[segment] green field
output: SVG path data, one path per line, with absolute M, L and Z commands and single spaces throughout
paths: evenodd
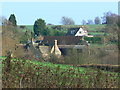
M 50 36 L 54 36 L 55 31 L 59 31 L 57 33 L 59 32 L 59 35 L 57 36 L 63 36 L 67 33 L 67 29 L 70 28 L 78 28 L 82 26 L 85 26 L 88 31 L 88 33 L 91 35 L 97 36 L 101 35 L 99 36 L 104 35 L 104 32 L 101 32 L 104 28 L 106 25 L 101 25 L 103 24 L 99 25 L 47 25 L 47 26 L 50 30 Z M 28 31 L 32 31 L 33 33 L 33 25 L 22 25 L 25 26 L 24 30 L 23 28 L 22 30 L 23 32 Z M 51 28 L 53 27 L 57 27 L 61 28 L 61 30 L 53 29 Z M 20 27 L 21 25 L 17 26 Z
M 89 32 L 90 35 L 104 35 L 104 33 L 102 32 Z
M 105 27 L 107 25 L 101 25 L 103 24 L 99 25 L 47 25 L 48 28 L 50 28 L 54 26 L 60 26 L 65 29 L 70 28 L 78 28 L 76 27 L 80 28 L 78 27 L 83 26 L 87 27 L 88 31 L 98 31 Z M 33 25 L 25 25 L 27 30 L 33 31 Z M 19 26 L 20 26 L 20 25 L 19 24 Z
M 18 25 L 18 29 L 20 26 L 25 26 L 24 30 L 23 28 L 22 30 L 23 32 L 28 31 L 32 31 L 33 33 L 33 25 Z
M 31 88 L 49 87 L 53 88 L 58 87 L 73 87 L 78 88 L 76 87 L 85 88 L 102 87 L 117 87 L 117 82 L 119 78 L 118 75 L 118 73 L 104 71 L 87 68 L 78 67 L 67 65 L 59 64 L 55 64 L 48 62 L 41 62 L 33 60 L 28 60 L 16 59 L 12 59 L 11 62 L 10 72 L 6 75 L 5 68 L 4 70 L 6 62 L 5 61 L 5 57 L 1 57 L 0 59 L 2 59 L 3 73 L 4 74 L 3 77 L 4 81 L 3 82 L 3 87 L 7 87 L 5 86 L 9 84 L 9 87 L 15 88 L 22 87 L 27 88 L 27 87 Z M 22 85 L 20 86 L 19 87 L 20 82 L 20 80 Z M 6 82 L 6 78 L 8 79 Z M 13 80 L 15 81 L 10 81 Z M 107 86 L 105 85 L 108 84 Z M 107 79 L 107 83 L 106 81 Z M 21 80 L 22 79 L 22 81 Z
M 85 25 L 88 29 L 90 31 L 98 31 L 104 28 L 106 25 L 105 25 L 99 24 L 101 25 Z

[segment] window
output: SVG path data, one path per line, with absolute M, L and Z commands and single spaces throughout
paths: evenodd
M 79 31 L 80 34 L 83 32 Z
M 74 30 L 73 31 L 72 29 L 71 34 L 74 34 Z

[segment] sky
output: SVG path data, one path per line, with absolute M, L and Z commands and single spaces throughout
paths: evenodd
M 72 18 L 75 22 L 76 25 L 80 25 L 82 20 L 86 20 L 86 21 L 90 19 L 94 20 L 94 18 L 98 16 L 101 17 L 102 17 L 104 12 L 112 11 L 110 12 L 118 14 L 118 2 L 2 2 L 1 4 L 0 2 L 0 6 L 2 9 L 2 10 L 0 9 L 0 11 L 2 11 L 0 14 L 0 16 L 3 16 L 7 18 L 8 19 L 11 14 L 15 14 L 18 26 L 19 25 L 33 25 L 35 21 L 36 20 L 40 18 L 44 19 L 47 24 L 50 23 L 56 25 L 60 25 L 61 23 L 61 18 L 64 16 Z

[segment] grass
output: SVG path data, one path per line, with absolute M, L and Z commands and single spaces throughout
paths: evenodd
M 100 32 L 89 32 L 90 35 L 104 35 L 104 33 Z
M 26 25 L 26 28 L 31 31 L 33 31 L 33 25 Z
M 118 73 L 108 72 L 99 70 L 89 69 L 80 67 L 68 66 L 70 65 L 55 64 L 48 62 L 41 62 L 33 60 L 11 59 L 11 69 L 9 73 L 5 72 L 5 68 L 4 70 L 5 64 L 5 57 L 0 57 L 1 60 L 2 58 L 3 64 L 3 86 L 4 88 L 8 87 L 15 88 L 22 88 L 20 87 L 27 88 L 42 88 L 46 87 L 53 88 L 69 87 L 80 88 L 89 88 L 104 87 L 102 88 L 109 87 L 118 87 L 117 84 L 118 78 L 119 80 Z
M 25 26 L 25 28 L 21 30 L 24 32 L 27 31 L 32 31 L 33 33 L 33 25 L 25 25 Z M 18 25 L 18 27 L 23 26 L 24 26 L 24 25 Z
M 100 25 L 96 25 L 92 24 L 94 25 L 60 25 L 59 26 L 61 26 L 62 29 L 60 30 L 61 34 L 63 31 L 64 34 L 63 35 L 67 33 L 68 28 L 78 28 L 82 26 L 85 26 L 87 29 L 89 33 L 89 34 L 97 36 L 95 35 L 104 35 L 104 33 L 100 31 L 103 29 L 104 29 L 105 25 L 99 24 Z M 33 25 L 25 25 L 25 28 L 21 30 L 24 32 L 27 31 L 32 31 L 33 33 Z M 49 28 L 51 28 L 59 25 L 48 25 L 46 26 Z M 50 29 L 51 31 L 51 36 L 55 34 L 52 33 L 54 33 L 54 29 Z M 20 25 L 19 26 L 20 28 Z M 56 29 L 55 30 L 56 32 Z M 59 30 L 58 29 L 58 31 L 59 31 Z
M 79 28 L 81 26 L 86 26 L 87 27 L 89 31 L 98 31 L 105 27 L 105 25 L 100 24 L 98 25 L 62 25 L 60 26 L 66 29 L 67 28 L 73 28 L 78 27 Z M 33 25 L 25 25 L 27 30 L 33 31 Z M 48 28 L 50 28 L 54 26 L 58 26 L 56 25 L 47 25 Z M 19 26 L 20 26 L 20 25 L 19 24 Z
M 99 24 L 97 25 L 85 25 L 88 29 L 90 31 L 98 31 L 104 28 L 106 25 Z
M 60 70 L 64 70 L 70 68 L 74 68 L 76 70 L 78 69 L 72 66 L 59 64 L 55 64 L 48 62 L 41 62 L 37 61 L 25 60 L 26 64 L 28 63 L 32 63 L 31 64 L 45 67 L 47 66 L 48 67 L 53 68 L 53 69 L 58 67 L 58 66 L 62 69 Z M 85 70 L 85 68 L 79 68 L 81 69 L 79 70 L 84 72 Z M 0 57 L 0 59 L 5 60 L 6 57 Z M 11 60 L 12 62 L 17 61 L 17 59 L 13 59 Z

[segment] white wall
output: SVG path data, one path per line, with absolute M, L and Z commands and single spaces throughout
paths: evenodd
M 87 36 L 88 34 L 88 32 L 87 31 L 82 29 L 81 27 L 75 35 L 76 36 Z M 81 32 L 81 33 L 80 34 L 80 32 Z

